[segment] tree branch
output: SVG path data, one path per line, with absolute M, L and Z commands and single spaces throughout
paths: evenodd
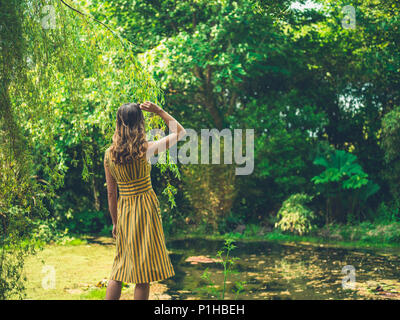
M 87 17 L 100 24 L 113 34 L 113 36 L 117 37 L 123 46 L 126 48 L 125 44 L 122 39 L 126 40 L 128 42 L 133 45 L 136 45 L 130 41 L 124 38 L 123 38 L 118 34 L 111 28 L 104 23 L 102 22 L 90 15 L 82 12 L 75 8 L 70 5 L 63 0 L 60 0 L 60 2 L 70 9 L 79 14 L 85 17 Z

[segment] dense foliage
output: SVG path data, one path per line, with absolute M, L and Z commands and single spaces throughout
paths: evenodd
M 374 214 L 365 210 L 368 206 L 373 212 L 382 201 L 391 201 L 396 192 L 389 193 L 390 176 L 395 179 L 387 170 L 393 170 L 384 164 L 390 148 L 396 149 L 396 141 L 382 133 L 381 120 L 399 105 L 399 10 L 398 1 L 355 1 L 353 5 L 356 13 L 355 28 L 346 28 L 346 14 L 342 9 L 349 4 L 345 1 L 315 1 L 310 5 L 301 6 L 304 1 L 179 1 L 137 1 L 109 0 L 92 2 L 92 12 L 98 18 L 122 29 L 124 36 L 138 44 L 137 49 L 164 90 L 168 109 L 174 112 L 189 128 L 254 128 L 256 132 L 256 170 L 251 176 L 225 180 L 230 171 L 200 166 L 185 171 L 183 189 L 194 210 L 186 213 L 196 221 L 209 221 L 209 216 L 214 216 L 215 223 L 220 215 L 213 214 L 213 196 L 209 197 L 216 185 L 220 186 L 217 199 L 228 199 L 223 190 L 232 190 L 233 200 L 222 217 L 232 211 L 239 223 L 269 221 L 268 216 L 276 213 L 284 199 L 297 192 L 314 193 L 317 206 L 328 222 L 332 210 L 340 211 L 331 219 L 343 222 L 369 218 Z M 362 174 L 353 176 L 344 188 L 355 192 L 341 192 L 347 197 L 340 208 L 332 208 L 333 184 L 327 184 L 323 190 L 311 180 L 321 172 L 314 161 L 328 145 L 334 148 L 333 153 L 356 157 Z M 365 186 L 353 184 L 358 177 Z M 384 137 L 390 146 L 381 148 Z M 200 184 L 199 177 L 209 177 Z M 387 126 L 386 131 L 395 129 Z
M 250 176 L 235 176 L 233 165 L 158 165 L 153 168 L 153 185 L 160 198 L 165 230 L 169 235 L 194 230 L 228 232 L 253 224 L 263 227 L 273 227 L 278 218 L 291 220 L 287 229 L 303 233 L 312 228 L 307 219 L 312 216 L 314 225 L 383 221 L 389 223 L 399 220 L 400 194 L 399 190 L 400 104 L 400 23 L 399 19 L 400 3 L 396 0 L 353 0 L 356 20 L 354 28 L 346 28 L 343 8 L 349 2 L 328 0 L 302 1 L 225 0 L 155 1 L 117 0 L 65 1 L 86 15 L 80 14 L 57 0 L 9 0 L 0 2 L 0 167 L 0 217 L 1 223 L 0 298 L 5 298 L 19 280 L 23 257 L 29 250 L 36 229 L 47 230 L 47 239 L 51 240 L 52 228 L 73 233 L 109 233 L 110 229 L 103 165 L 103 152 L 110 143 L 117 108 L 124 102 L 150 100 L 160 104 L 173 114 L 186 128 L 255 129 L 255 169 Z M 310 209 L 294 201 L 300 194 L 310 194 Z M 158 117 L 147 118 L 148 128 L 164 126 Z M 108 26 L 93 20 L 89 14 Z
M 306 207 L 307 203 L 311 201 L 313 198 L 305 194 L 294 194 L 284 201 L 281 208 L 277 214 L 278 221 L 275 226 L 283 231 L 289 231 L 301 235 L 311 232 L 314 226 L 313 221 L 315 218 L 313 211 Z
M 159 89 L 153 79 L 143 69 L 124 41 L 116 37 L 106 29 L 85 17 L 77 15 L 58 1 L 53 1 L 50 8 L 47 1 L 1 1 L 1 114 L 0 138 L 1 152 L 0 156 L 2 173 L 0 180 L 1 189 L 0 208 L 1 227 L 0 250 L 0 299 L 15 293 L 20 293 L 20 281 L 24 255 L 34 250 L 31 243 L 35 239 L 41 224 L 37 223 L 38 219 L 52 227 L 51 221 L 60 222 L 58 227 L 65 228 L 72 224 L 66 221 L 75 214 L 89 208 L 100 211 L 104 196 L 103 152 L 110 143 L 117 108 L 124 102 L 134 100 L 145 100 L 162 101 Z M 149 126 L 160 126 L 160 120 L 153 118 L 147 122 Z M 109 222 L 103 218 L 103 224 Z

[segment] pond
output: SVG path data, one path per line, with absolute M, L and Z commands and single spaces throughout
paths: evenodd
M 225 299 L 355 299 L 400 299 L 400 269 L 400 250 L 379 250 L 338 248 L 314 245 L 286 244 L 264 241 L 253 241 L 251 242 L 235 242 L 236 248 L 231 251 L 231 256 L 239 258 L 235 263 L 234 269 L 238 272 L 230 276 L 227 282 Z M 167 245 L 176 274 L 173 278 L 163 281 L 168 287 L 168 294 L 173 299 L 216 299 L 205 290 L 209 283 L 201 277 L 207 267 L 216 288 L 223 288 L 223 267 L 220 263 L 207 261 L 206 257 L 215 258 L 217 251 L 222 249 L 225 242 L 199 239 L 169 241 Z M 355 289 L 343 289 L 343 279 L 349 275 L 341 272 L 344 266 L 349 266 L 355 270 Z M 233 290 L 237 281 L 245 281 L 244 290 L 236 296 Z M 204 262 L 195 262 L 203 258 Z M 344 283 L 349 286 L 349 281 Z

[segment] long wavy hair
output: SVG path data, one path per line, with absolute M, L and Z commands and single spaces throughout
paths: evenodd
M 139 159 L 143 157 L 147 151 L 145 131 L 145 123 L 143 113 L 138 103 L 125 103 L 117 110 L 116 127 L 112 140 L 113 141 L 110 150 L 111 160 L 117 164 L 125 164 L 135 159 Z

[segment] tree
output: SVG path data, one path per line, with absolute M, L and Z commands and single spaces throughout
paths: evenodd
M 102 166 L 104 149 L 110 143 L 117 108 L 126 101 L 152 100 L 161 103 L 162 97 L 159 87 L 128 49 L 128 43 L 88 17 L 79 15 L 58 1 L 1 1 L 0 47 L 1 83 L 0 120 L 0 157 L 2 173 L 0 180 L 0 220 L 1 224 L 0 245 L 0 298 L 6 298 L 13 294 L 23 294 L 21 272 L 25 255 L 31 253 L 34 248 L 36 222 L 40 219 L 59 218 L 59 215 L 71 214 L 72 202 L 67 205 L 59 200 L 65 177 L 71 192 L 87 191 L 92 206 L 99 208 L 100 189 L 104 189 L 104 180 Z M 160 126 L 160 121 L 154 118 L 147 120 L 149 126 Z M 72 178 L 68 175 L 73 167 L 78 167 L 82 170 Z M 45 19 L 51 18 L 51 23 Z
M 346 29 L 342 23 L 345 1 L 318 0 L 315 7 L 298 10 L 294 5 L 297 1 L 262 1 L 252 0 L 230 1 L 138 1 L 108 0 L 92 2 L 92 12 L 100 19 L 122 29 L 124 34 L 136 44 L 135 51 L 142 54 L 141 60 L 147 63 L 164 90 L 167 106 L 184 119 L 185 125 L 197 129 L 206 127 L 227 128 L 254 128 L 256 132 L 256 169 L 253 176 L 235 179 L 236 198 L 233 207 L 247 217 L 262 216 L 267 212 L 276 212 L 283 200 L 293 193 L 316 191 L 310 181 L 315 174 L 313 163 L 319 142 L 327 142 L 335 148 L 353 153 L 372 180 L 381 185 L 381 191 L 372 206 L 387 198 L 387 183 L 382 177 L 383 152 L 381 148 L 381 118 L 398 104 L 399 68 L 400 64 L 398 44 L 399 34 L 399 1 L 383 1 L 373 0 L 352 2 L 356 12 L 356 29 Z M 214 186 L 220 177 L 215 176 Z

